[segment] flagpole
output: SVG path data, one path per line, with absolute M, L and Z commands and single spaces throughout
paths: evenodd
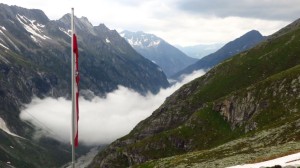
M 74 8 L 72 8 L 71 19 L 71 29 L 72 33 L 71 38 L 71 78 L 72 102 L 72 112 L 71 119 L 72 131 L 71 135 L 72 137 L 71 141 L 72 147 L 72 168 L 75 168 L 75 92 L 74 94 L 75 88 L 75 82 L 74 65 L 75 65 L 74 60 L 75 62 L 74 55 L 74 47 L 73 34 L 75 33 L 74 26 Z

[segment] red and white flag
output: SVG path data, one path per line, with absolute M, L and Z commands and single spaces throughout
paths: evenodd
M 77 38 L 75 34 L 73 34 L 73 51 L 75 58 L 75 68 L 74 72 L 75 78 L 75 82 L 76 82 L 74 86 L 75 98 L 75 108 L 74 121 L 75 135 L 74 144 L 76 148 L 78 145 L 78 129 L 79 111 L 79 105 L 78 101 L 79 97 L 79 79 L 80 81 L 79 74 L 79 67 L 78 63 L 79 53 L 78 49 Z

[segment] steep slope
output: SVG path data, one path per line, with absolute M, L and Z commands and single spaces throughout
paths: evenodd
M 290 132 L 287 136 L 283 136 L 284 132 L 298 129 L 297 123 L 300 119 L 299 94 L 300 84 L 299 67 L 300 61 L 299 57 L 300 53 L 300 32 L 299 19 L 289 26 L 275 34 L 265 41 L 250 50 L 241 53 L 225 61 L 209 71 L 203 76 L 185 85 L 168 98 L 160 108 L 153 112 L 151 116 L 138 124 L 128 135 L 114 142 L 96 157 L 90 167 L 123 167 L 143 163 L 149 160 L 162 158 L 199 150 L 204 150 L 196 157 L 194 162 L 205 162 L 205 158 L 218 159 L 244 152 L 251 154 L 258 150 L 264 151 L 262 147 L 271 148 L 277 145 L 299 140 L 299 134 Z M 251 137 L 256 136 L 256 142 L 262 142 L 256 146 L 249 142 L 249 150 L 243 148 L 243 139 L 240 144 L 233 140 L 247 136 Z M 218 150 L 216 155 L 203 153 L 229 141 L 234 148 L 230 150 Z M 180 161 L 184 164 L 184 159 L 177 162 L 176 156 L 174 162 L 167 162 L 173 157 L 162 162 L 151 162 L 143 166 L 148 167 L 167 165 L 179 165 Z M 280 137 L 264 136 L 263 131 L 275 132 L 285 124 L 289 124 L 277 135 Z M 225 165 L 214 165 L 219 168 Z M 264 141 L 259 141 L 264 137 Z
M 300 97 L 299 91 L 300 87 L 300 64 L 294 67 L 267 78 L 267 79 L 245 88 L 232 93 L 215 101 L 212 109 L 221 114 L 226 121 L 230 123 L 233 128 L 245 128 L 246 135 L 238 139 L 208 150 L 202 150 L 168 158 L 158 161 L 154 161 L 146 163 L 140 167 L 146 166 L 151 167 L 157 166 L 164 167 L 183 167 L 187 165 L 191 167 L 223 167 L 241 164 L 257 162 L 286 155 L 300 151 L 300 134 L 299 127 L 300 115 L 299 111 L 300 107 L 299 101 Z
M 172 78 L 177 78 L 181 75 L 185 74 L 189 74 L 196 70 L 203 69 L 207 69 L 211 68 L 224 60 L 241 52 L 251 48 L 257 44 L 264 40 L 264 38 L 258 31 L 254 30 L 248 32 L 242 36 L 226 44 L 221 48 L 215 52 L 204 57 L 195 63 L 191 65 L 179 72 L 173 75 Z
M 44 139 L 45 143 L 47 141 L 48 144 L 43 146 L 39 144 L 32 140 L 21 137 L 12 136 L 0 130 L 0 135 L 1 141 L 0 145 L 0 167 L 11 167 L 9 166 L 26 168 L 41 167 L 57 167 L 61 165 L 70 160 L 71 154 L 67 146 L 54 141 Z M 3 165 L 1 165 L 1 162 L 3 162 Z
M 141 31 L 137 32 L 124 31 L 120 33 L 122 37 L 124 37 L 131 46 L 138 52 L 143 56 L 148 59 L 159 65 L 168 77 L 172 76 L 174 74 L 179 71 L 196 62 L 198 60 L 197 59 L 189 57 L 179 50 L 162 39 L 152 34 L 147 34 Z
M 75 25 L 79 38 L 79 42 L 81 58 L 80 66 L 82 76 L 86 76 L 82 82 L 82 89 L 90 89 L 95 92 L 103 94 L 117 88 L 117 85 L 122 85 L 133 89 L 143 93 L 150 91 L 156 93 L 162 87 L 169 86 L 166 78 L 156 65 L 145 59 L 133 50 L 131 46 L 126 43 L 124 39 L 120 37 L 116 31 L 110 30 L 102 24 L 94 27 L 86 18 L 75 18 Z M 24 57 L 30 61 L 39 65 L 49 71 L 55 71 L 56 74 L 67 74 L 61 77 L 67 78 L 69 70 L 64 67 L 68 67 L 70 38 L 68 34 L 70 22 L 70 15 L 65 15 L 62 19 L 55 21 L 50 21 L 41 11 L 37 12 L 33 12 L 29 10 L 17 7 L 13 7 L 1 5 L 3 14 L 0 22 L 2 30 L 1 35 L 1 44 L 15 53 Z M 18 11 L 25 11 L 23 13 Z
M 4 120 L 9 130 L 29 140 L 32 140 L 31 147 L 38 151 L 43 146 L 43 142 L 36 142 L 32 136 L 34 128 L 31 125 L 20 120 L 19 116 L 20 110 L 24 104 L 30 103 L 33 96 L 43 98 L 49 96 L 70 98 L 70 34 L 69 36 L 70 15 L 66 15 L 59 20 L 53 21 L 49 20 L 45 14 L 40 10 L 33 9 L 31 10 L 15 6 L 9 6 L 4 4 L 0 4 L 0 101 L 0 118 Z M 158 92 L 160 88 L 169 86 L 165 75 L 158 66 L 154 64 L 140 55 L 114 30 L 110 30 L 102 24 L 98 26 L 94 26 L 84 17 L 82 18 L 75 18 L 75 25 L 79 41 L 80 59 L 80 70 L 81 80 L 80 87 L 81 91 L 89 90 L 93 91 L 96 95 L 101 95 L 116 89 L 120 84 L 143 94 L 149 91 L 154 93 Z M 49 154 L 54 147 L 57 153 L 63 153 L 64 148 L 59 149 L 59 145 L 54 146 L 46 143 Z M 22 155 L 14 155 L 6 154 L 7 150 L 1 150 L 6 156 L 9 156 L 9 160 L 22 160 Z M 56 167 L 63 162 L 54 162 L 49 165 Z M 38 158 L 38 152 L 32 152 L 32 158 Z M 53 153 L 52 159 L 60 155 Z M 38 166 L 34 164 L 34 160 L 27 164 Z M 4 141 L 4 139 L 0 139 L 0 144 Z M 14 141 L 9 138 L 8 141 Z M 30 162 L 30 158 L 26 161 Z
M 69 97 L 69 92 L 70 72 L 69 68 L 70 54 L 70 38 L 68 34 L 68 29 L 70 21 L 70 15 L 66 15 L 61 19 L 57 21 L 50 21 L 42 11 L 38 10 L 28 10 L 23 8 L 1 4 L 0 26 L 1 82 L 0 90 L 3 96 L 1 98 L 7 103 L 1 103 L 2 107 L 14 103 L 14 105 L 8 106 L 18 108 L 21 103 L 28 103 L 33 95 L 40 97 L 48 95 L 56 97 L 60 96 Z M 110 30 L 103 25 L 93 27 L 86 18 L 75 18 L 75 26 L 79 37 L 80 57 L 81 90 L 90 90 L 94 92 L 99 96 L 116 89 L 119 84 L 142 93 L 150 91 L 154 93 L 158 92 L 161 87 L 168 87 L 168 82 L 166 77 L 157 65 L 139 55 L 116 31 Z M 7 122 L 7 117 L 1 115 Z M 2 110 L 6 112 L 10 110 L 6 109 Z M 9 127 L 13 124 L 8 123 Z M 15 108 L 14 111 L 19 111 Z
M 162 86 L 164 89 L 168 84 L 166 77 L 159 67 L 141 56 L 114 30 L 110 30 L 103 24 L 93 27 L 86 18 L 80 18 L 75 21 L 75 26 L 79 36 L 82 41 L 82 57 L 86 57 L 90 59 L 82 59 L 81 65 L 83 75 L 93 75 L 93 83 L 89 82 L 87 87 L 83 82 L 82 87 L 94 88 L 94 90 L 105 92 L 115 90 L 119 84 L 143 93 L 150 91 L 156 94 Z M 58 21 L 59 28 L 63 30 L 68 30 L 70 19 L 69 15 L 66 15 Z

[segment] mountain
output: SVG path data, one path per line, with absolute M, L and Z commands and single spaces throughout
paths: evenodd
M 175 46 L 187 55 L 193 58 L 201 59 L 203 57 L 215 52 L 223 46 L 225 45 L 222 43 L 217 43 L 215 44 L 200 44 L 192 46 L 184 46 L 186 47 L 179 46 Z
M 117 88 L 118 85 L 122 85 L 145 94 L 148 91 L 155 93 L 162 87 L 167 87 L 168 83 L 165 76 L 156 65 L 145 59 L 140 55 L 114 30 L 109 30 L 103 23 L 98 26 L 93 26 L 85 17 L 80 18 L 75 18 L 75 28 L 79 37 L 79 43 L 81 58 L 81 76 L 84 76 L 81 82 L 82 89 L 89 89 L 99 94 L 104 94 Z M 1 44 L 9 49 L 10 51 L 20 55 L 32 62 L 56 74 L 65 74 L 64 81 L 69 73 L 69 69 L 67 69 L 69 58 L 69 44 L 70 38 L 68 34 L 70 23 L 70 15 L 66 15 L 60 19 L 55 21 L 50 21 L 41 11 L 33 10 L 30 12 L 26 9 L 1 5 L 2 11 L 1 21 L 2 31 L 1 36 L 2 41 Z
M 165 102 L 146 119 L 142 121 L 127 135 L 115 141 L 95 157 L 90 167 L 126 167 L 134 165 L 134 167 L 224 167 L 263 160 L 297 152 L 300 148 L 299 136 L 300 106 L 299 102 L 300 96 L 300 58 L 300 19 L 279 31 L 251 49 L 240 53 L 214 67 L 203 76 L 185 85 L 167 98 Z
M 147 34 L 141 31 L 137 32 L 124 31 L 120 33 L 134 49 L 146 58 L 159 65 L 168 77 L 172 76 L 172 75 L 197 61 L 197 59 L 189 57 L 179 50 L 162 39 L 152 34 Z
M 57 20 L 50 20 L 41 10 L 33 9 L 27 9 L 15 6 L 9 6 L 4 4 L 0 4 L 0 109 L 0 118 L 6 126 L 8 130 L 20 136 L 12 136 L 4 131 L 0 131 L 0 136 L 5 137 L 0 139 L 0 161 L 12 161 L 12 165 L 25 165 L 21 167 L 57 167 L 67 161 L 66 156 L 61 158 L 61 154 L 68 153 L 61 143 L 47 139 L 35 139 L 34 127 L 29 123 L 25 123 L 19 119 L 20 110 L 24 105 L 31 102 L 32 97 L 44 98 L 49 96 L 54 97 L 63 97 L 70 98 L 70 49 L 70 15 L 68 14 Z M 116 89 L 118 85 L 122 85 L 143 94 L 150 92 L 157 93 L 159 89 L 167 87 L 169 84 L 165 75 L 158 66 L 143 57 L 139 54 L 114 30 L 110 30 L 103 23 L 98 26 L 93 26 L 86 17 L 79 18 L 75 17 L 75 27 L 78 37 L 79 48 L 80 85 L 80 93 L 83 97 L 87 90 L 94 92 L 97 96 L 103 96 L 107 93 Z M 28 152 L 23 152 L 25 148 L 29 148 Z M 13 144 L 11 149 L 8 144 Z M 43 154 L 38 153 L 43 150 Z
M 89 88 L 94 87 L 94 92 L 103 90 L 103 92 L 109 92 L 116 89 L 119 84 L 135 90 L 141 93 L 146 93 L 149 91 L 156 94 L 160 88 L 165 88 L 169 85 L 165 75 L 161 70 L 160 67 L 154 64 L 140 55 L 114 30 L 110 30 L 103 24 L 93 27 L 91 23 L 88 22 L 87 18 L 81 18 L 79 19 L 75 19 L 75 26 L 79 36 L 82 41 L 81 45 L 83 50 L 82 57 L 87 57 L 92 56 L 91 59 L 82 59 L 83 61 L 81 65 L 83 73 L 96 77 L 93 81 L 93 85 L 89 82 L 86 87 Z M 67 30 L 70 22 L 70 15 L 66 15 L 58 21 L 57 26 L 60 28 L 55 31 L 63 30 Z M 56 32 L 53 32 L 55 36 Z
M 265 39 L 258 31 L 254 30 L 248 32 L 240 37 L 226 44 L 221 48 L 215 52 L 204 57 L 195 63 L 191 65 L 179 72 L 173 75 L 172 78 L 177 78 L 184 74 L 189 74 L 196 70 L 203 69 L 207 69 L 211 68 L 226 59 L 234 55 L 251 48 Z

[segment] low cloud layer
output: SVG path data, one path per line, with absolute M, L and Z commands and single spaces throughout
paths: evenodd
M 137 123 L 151 115 L 151 113 L 161 105 L 167 97 L 184 84 L 204 74 L 204 71 L 200 70 L 186 76 L 184 76 L 182 82 L 178 83 L 167 89 L 163 89 L 156 95 L 150 94 L 143 96 L 132 90 L 121 86 L 116 90 L 107 94 L 106 98 L 95 97 L 90 100 L 80 98 L 80 104 L 79 108 L 80 112 L 79 125 L 79 142 L 89 145 L 104 144 L 109 143 L 118 138 L 125 135 L 131 131 Z M 52 98 L 38 99 L 40 98 L 34 98 L 30 104 L 25 105 L 25 108 L 21 111 L 20 118 L 23 120 L 33 123 L 37 128 L 36 136 L 48 136 L 63 142 L 70 142 L 71 110 L 71 101 L 61 98 L 56 99 Z

